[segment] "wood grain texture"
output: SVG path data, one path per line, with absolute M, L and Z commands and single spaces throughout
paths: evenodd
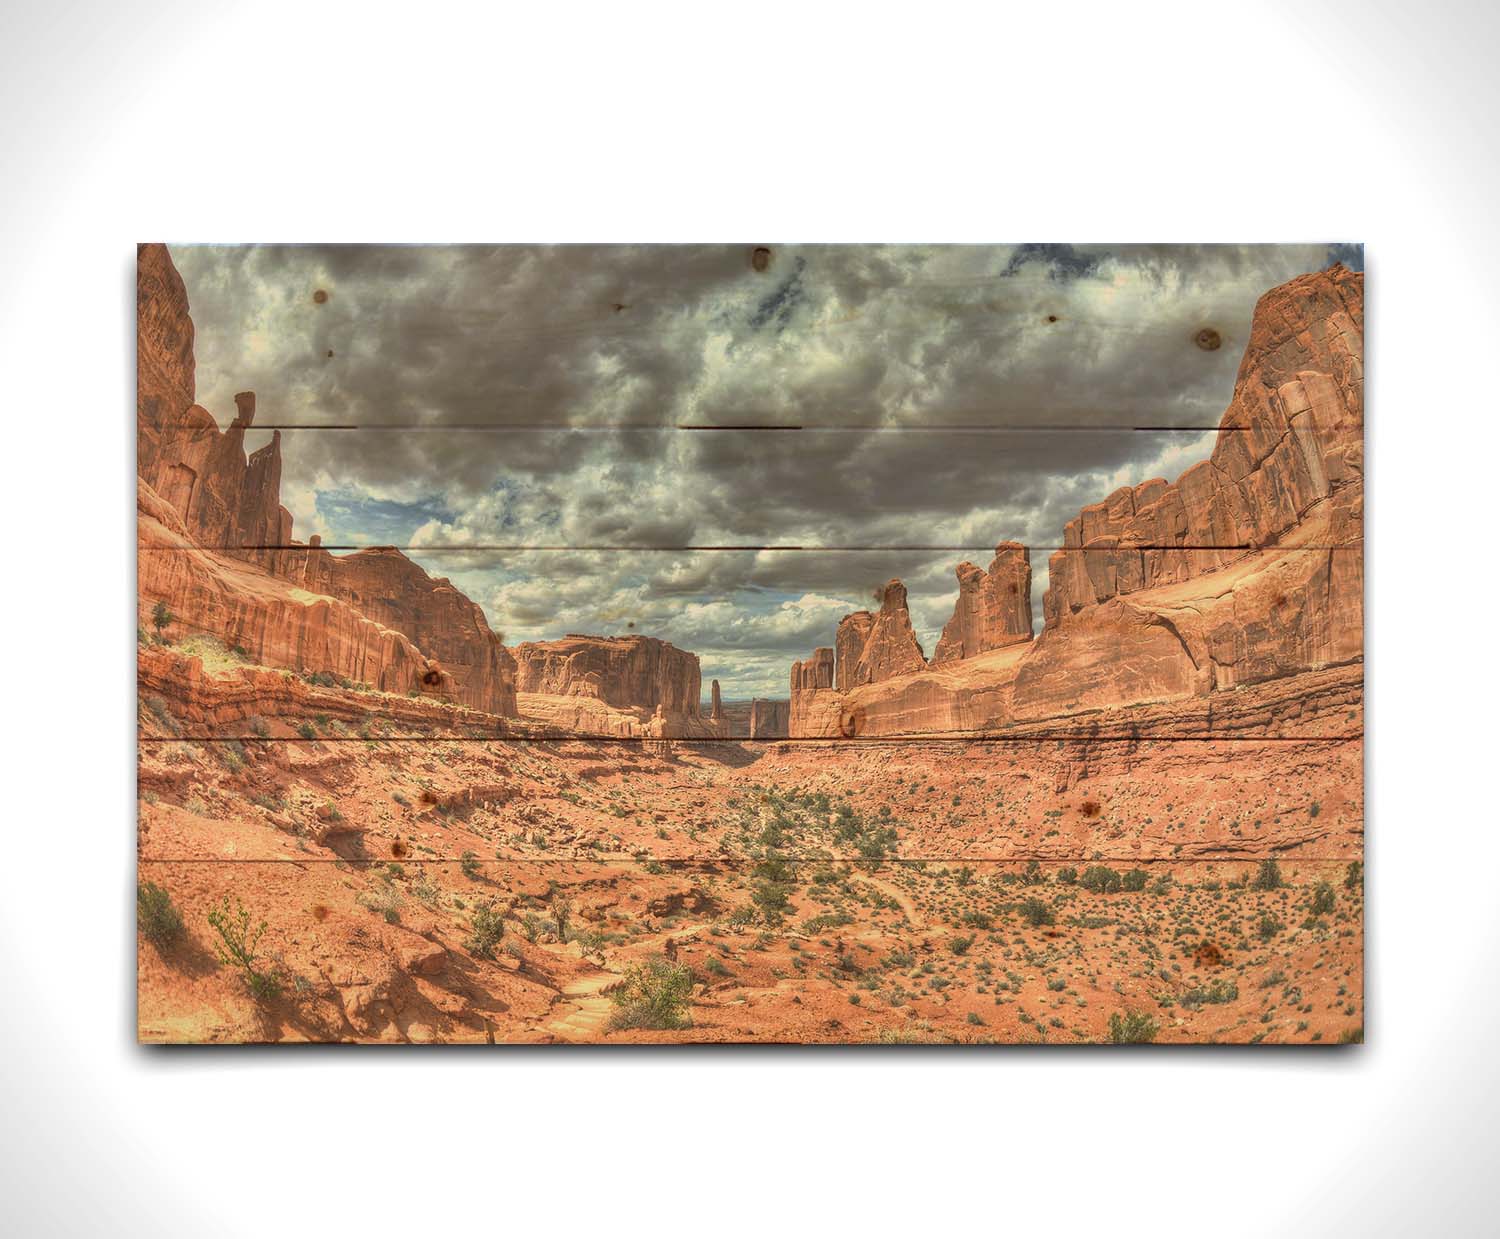
M 1286 247 L 771 247 L 378 247 L 183 251 L 143 245 L 138 271 L 138 1016 L 146 1042 L 1339 1042 L 1363 1037 L 1363 274 Z M 188 304 L 197 278 L 217 290 L 196 322 Z M 229 386 L 227 362 L 253 371 L 257 393 Z

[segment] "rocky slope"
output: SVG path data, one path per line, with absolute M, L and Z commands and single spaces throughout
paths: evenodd
M 929 667 L 911 631 L 900 581 L 886 585 L 880 614 L 856 613 L 842 620 L 835 638 L 836 687 L 832 691 L 801 662 L 792 669 L 792 736 L 873 736 L 959 730 L 993 731 L 1056 722 L 1069 729 L 1122 707 L 1177 703 L 1170 712 L 1187 721 L 1209 718 L 1219 696 L 1259 684 L 1345 666 L 1357 682 L 1362 655 L 1362 367 L 1363 277 L 1337 265 L 1270 290 L 1257 305 L 1249 342 L 1211 459 L 1192 466 L 1173 485 L 1159 478 L 1116 491 L 1066 524 L 1063 549 L 1051 556 L 1043 634 L 1029 643 L 1028 566 L 1023 548 L 1002 544 L 988 573 L 960 564 L 960 597 Z

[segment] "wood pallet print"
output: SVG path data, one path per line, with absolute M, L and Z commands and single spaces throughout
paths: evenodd
M 1344 1043 L 1363 1039 L 1363 261 L 1359 246 L 149 246 L 138 249 L 138 1037 L 151 1043 Z

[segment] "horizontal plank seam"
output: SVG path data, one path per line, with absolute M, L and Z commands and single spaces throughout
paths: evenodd
M 693 745 L 770 744 L 868 746 L 877 745 L 948 744 L 1137 743 L 1343 743 L 1363 739 L 1363 733 L 1308 736 L 1198 735 L 1180 736 L 1140 734 L 1128 735 L 1089 734 L 1073 732 L 1009 736 L 957 733 L 941 735 L 925 734 L 872 737 L 627 737 L 574 733 L 527 736 L 394 735 L 371 736 L 269 737 L 250 734 L 191 736 L 138 736 L 139 743 L 169 744 L 246 742 L 306 745 L 350 743 L 371 744 L 396 742 L 441 744 L 468 743 L 519 745 L 576 743 L 623 745 Z
M 137 856 L 138 864 L 189 864 L 202 865 L 287 864 L 294 865 L 329 864 L 353 867 L 384 867 L 393 860 L 403 864 L 474 864 L 480 867 L 552 864 L 599 865 L 613 867 L 643 867 L 647 865 L 711 865 L 717 867 L 752 867 L 762 862 L 753 857 L 680 857 L 548 856 L 466 861 L 460 857 L 431 856 L 415 857 L 408 853 L 399 858 L 283 857 L 210 858 Z M 1163 857 L 1025 854 L 997 857 L 964 854 L 884 858 L 875 866 L 961 862 L 981 864 L 1039 863 L 1074 864 L 1221 864 L 1270 858 L 1292 862 L 1344 863 L 1363 859 L 1363 853 L 1331 856 L 1299 856 L 1272 849 L 1265 854 L 1233 853 L 1225 856 Z M 842 863 L 865 867 L 871 862 L 861 855 L 802 857 L 778 853 L 777 860 L 788 865 L 816 865 Z

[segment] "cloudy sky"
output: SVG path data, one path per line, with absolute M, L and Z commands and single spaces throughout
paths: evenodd
M 789 662 L 831 642 L 837 621 L 892 575 L 907 582 L 915 627 L 929 654 L 956 598 L 955 563 L 966 558 L 986 566 L 998 540 L 1031 545 L 1038 626 L 1048 553 L 1077 509 L 1118 485 L 1177 474 L 1206 455 L 1229 397 L 1256 298 L 1278 283 L 1336 260 L 1362 265 L 1355 246 L 770 246 L 757 262 L 751 246 L 603 246 L 173 246 L 196 326 L 198 401 L 227 425 L 237 390 L 258 393 L 257 426 L 285 426 L 283 501 L 295 517 L 294 537 L 351 546 L 393 543 L 473 596 L 508 643 L 585 632 L 654 634 L 695 652 L 729 698 L 786 694 Z M 1215 350 L 1196 343 L 1202 328 L 1218 333 Z

